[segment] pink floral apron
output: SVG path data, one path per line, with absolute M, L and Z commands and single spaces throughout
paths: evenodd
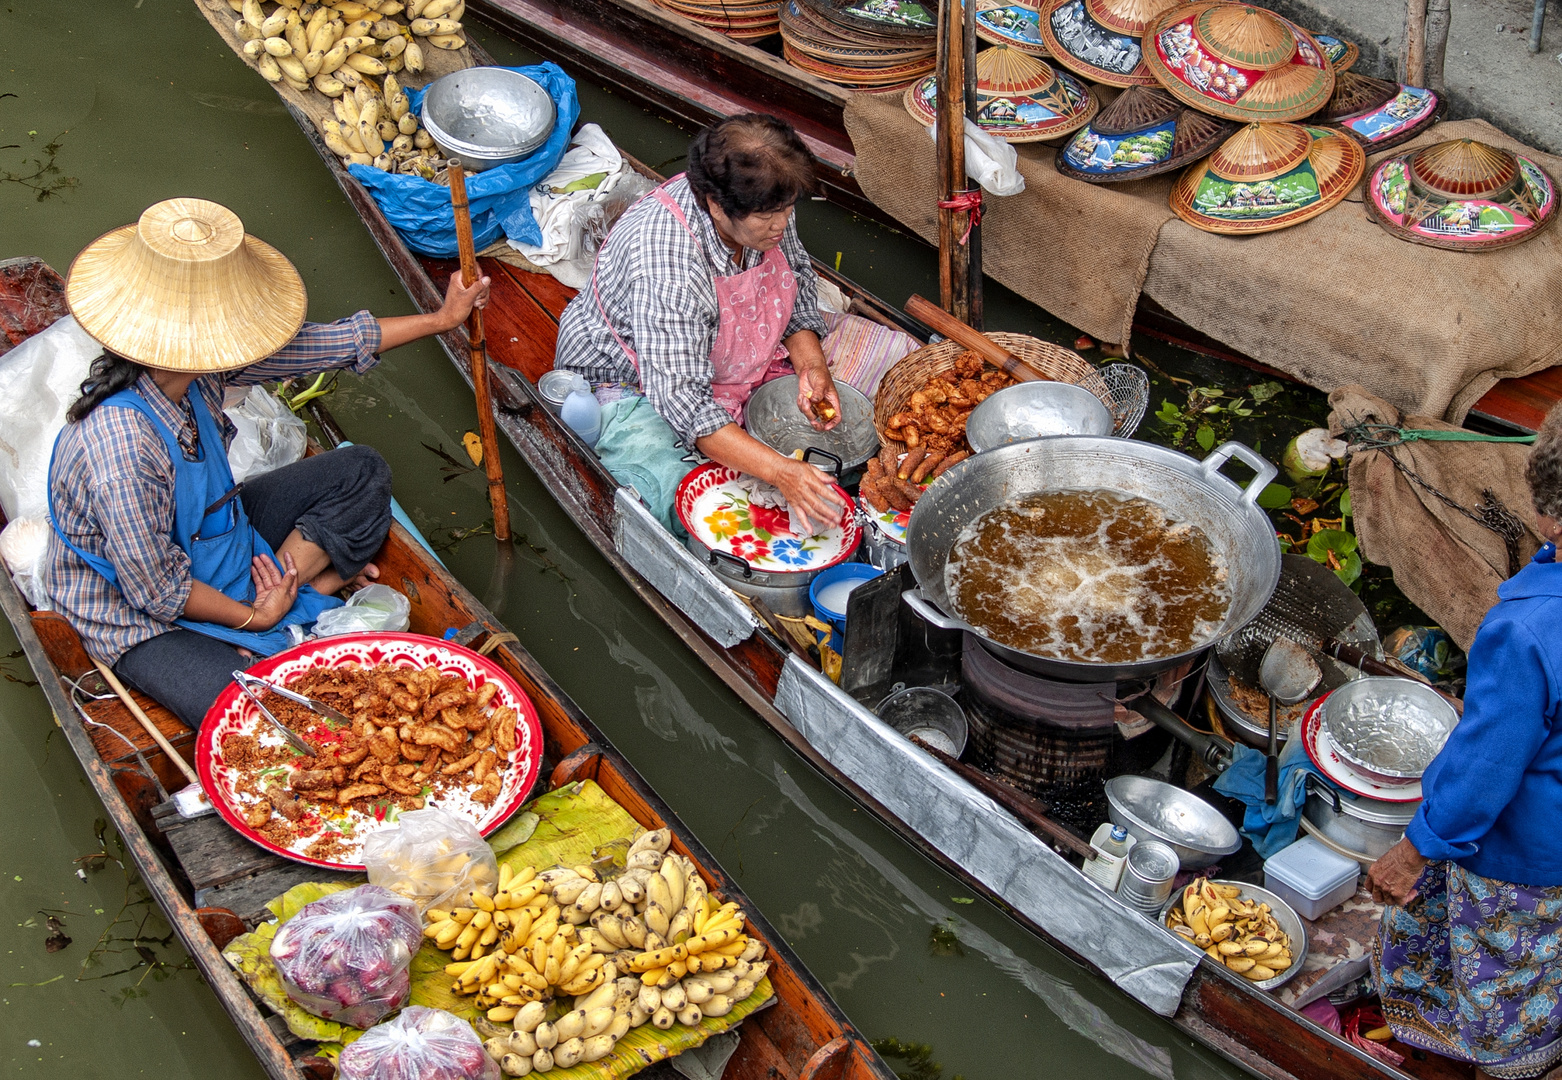
M 792 369 L 781 340 L 789 323 L 797 292 L 796 278 L 779 246 L 765 253 L 758 267 L 729 276 L 712 276 L 720 318 L 710 357 L 714 371 L 711 390 L 716 401 L 726 409 L 736 423 L 743 424 L 745 406 L 754 389 L 765 382 L 791 373 Z M 649 193 L 666 207 L 703 250 L 703 246 L 677 202 L 660 186 Z M 600 296 L 593 269 L 592 288 L 600 314 L 637 371 L 641 370 L 636 354 L 613 329 Z

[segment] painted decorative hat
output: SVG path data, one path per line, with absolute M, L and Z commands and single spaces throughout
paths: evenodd
M 1188 168 L 1173 187 L 1169 205 L 1181 218 L 1204 231 L 1239 235 L 1280 229 L 1317 217 L 1341 201 L 1361 178 L 1365 168 L 1365 153 L 1358 143 L 1340 132 L 1288 123 L 1252 123 L 1242 128 L 1208 158 Z
M 1350 72 L 1342 72 L 1337 76 L 1336 89 L 1328 102 L 1312 119 L 1342 130 L 1359 141 L 1371 152 L 1389 149 L 1413 138 L 1438 121 L 1446 110 L 1446 101 L 1432 90 L 1407 86 Z
M 1044 0 L 1040 13 L 1040 34 L 1050 54 L 1071 71 L 1093 80 L 1118 87 L 1155 85 L 1155 79 L 1143 62 L 1140 40 L 1149 24 L 1177 4 L 1179 0 Z
M 805 5 L 827 20 L 849 30 L 863 31 L 871 34 L 896 38 L 906 37 L 925 38 L 936 34 L 936 4 L 926 5 L 916 0 L 804 0 Z
M 1040 141 L 1067 135 L 1088 123 L 1100 107 L 1095 95 L 1069 72 L 1056 70 L 1046 62 L 1000 44 L 978 53 L 976 61 L 976 86 L 978 105 L 978 124 L 989 133 L 1012 142 Z M 913 117 L 931 127 L 936 121 L 936 76 L 929 76 L 905 90 L 904 104 Z
M 1030 55 L 1044 58 L 1050 55 L 1040 33 L 1038 10 L 1030 3 L 1007 3 L 1002 0 L 979 0 L 974 18 L 977 36 L 988 43 L 1007 45 Z
M 1311 33 L 1313 38 L 1323 51 L 1326 58 L 1337 74 L 1348 71 L 1359 58 L 1360 49 L 1354 42 L 1331 35 L 1320 33 Z
M 1171 171 L 1211 152 L 1236 130 L 1236 125 L 1185 106 L 1158 87 L 1135 86 L 1128 88 L 1071 138 L 1054 160 L 1058 171 L 1067 176 L 1096 184 L 1138 179 Z
M 1369 216 L 1399 239 L 1450 250 L 1481 250 L 1523 242 L 1535 236 L 1556 217 L 1558 199 L 1555 181 L 1535 161 L 1468 138 L 1439 143 L 1388 158 L 1378 164 L 1368 181 L 1365 201 Z
M 1334 90 L 1335 74 L 1316 41 L 1307 32 L 1262 8 L 1219 0 L 1202 0 L 1166 11 L 1144 35 L 1144 61 L 1158 82 L 1178 99 L 1195 108 L 1232 120 L 1272 122 L 1295 120 L 1308 116 L 1322 107 Z

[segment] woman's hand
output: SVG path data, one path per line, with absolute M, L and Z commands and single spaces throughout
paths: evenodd
M 1368 882 L 1373 899 L 1386 905 L 1406 906 L 1418 895 L 1415 887 L 1421 873 L 1429 860 L 1422 856 L 1407 838 L 1402 838 L 1369 869 Z
M 489 298 L 491 278 L 484 276 L 471 286 L 463 285 L 464 277 L 459 271 L 451 275 L 443 304 L 438 314 L 446 330 L 453 329 L 466 321 L 474 308 L 481 309 L 485 307 Z
M 255 556 L 252 561 L 252 579 L 256 593 L 253 605 L 254 617 L 244 629 L 260 631 L 271 630 L 288 613 L 296 599 L 298 588 L 298 573 L 291 554 L 286 552 L 282 556 L 285 572 L 273 560 L 264 556 Z
M 811 536 L 820 533 L 839 517 L 845 506 L 834 488 L 829 474 L 810 464 L 789 458 L 781 458 L 781 464 L 772 482 L 784 495 L 790 508 L 803 516 Z
M 798 369 L 798 408 L 816 430 L 831 430 L 841 422 L 841 409 L 837 390 L 827 367 L 821 364 Z

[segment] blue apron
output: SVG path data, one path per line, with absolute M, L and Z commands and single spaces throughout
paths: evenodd
M 265 539 L 253 529 L 232 476 L 220 432 L 198 387 L 187 392 L 196 418 L 201 458 L 187 461 L 174 435 L 134 389 L 124 389 L 104 400 L 99 407 L 132 408 L 147 417 L 165 442 L 175 474 L 175 500 L 174 543 L 190 557 L 192 577 L 237 601 L 252 604 L 255 594 L 251 574 L 252 557 L 260 554 L 274 559 L 274 552 Z M 322 612 L 344 603 L 303 584 L 289 613 L 272 629 L 265 631 L 240 630 L 214 623 L 178 618 L 175 624 L 266 657 L 292 645 L 286 626 L 310 626 Z M 117 587 L 117 572 L 110 561 L 80 549 L 60 530 L 54 510 L 52 483 L 49 496 L 51 524 L 63 543 L 95 571 Z

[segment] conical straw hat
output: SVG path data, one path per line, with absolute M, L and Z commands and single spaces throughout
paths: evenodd
M 1534 160 L 1470 139 L 1456 139 L 1389 157 L 1378 163 L 1366 186 L 1368 216 L 1400 239 L 1450 250 L 1479 250 L 1517 243 L 1535 236 L 1557 216 L 1558 194 L 1555 181 Z
M 1329 129 L 1288 124 L 1248 124 L 1210 157 L 1189 167 L 1174 185 L 1169 201 L 1172 209 L 1185 221 L 1207 232 L 1241 235 L 1281 229 L 1316 217 L 1339 203 L 1359 181 L 1365 169 L 1365 152 L 1351 137 Z M 1283 172 L 1274 171 L 1289 162 Z
M 1305 31 L 1266 10 L 1247 4 L 1203 0 L 1167 11 L 1144 33 L 1143 61 L 1158 82 L 1186 105 L 1236 121 L 1289 121 L 1306 117 L 1322 107 L 1334 90 L 1335 73 L 1317 42 Z
M 979 126 L 990 133 L 1011 142 L 1041 141 L 1069 134 L 1088 123 L 1099 108 L 1099 102 L 1091 91 L 1071 74 L 1006 45 L 996 45 L 978 53 L 975 68 Z M 908 88 L 902 100 L 907 110 L 918 121 L 931 127 L 936 121 L 936 77 L 929 76 Z
M 1236 125 L 1181 104 L 1159 87 L 1132 86 L 1099 112 L 1089 125 L 1077 132 L 1055 157 L 1055 166 L 1061 174 L 1092 183 L 1111 183 L 1161 174 L 1208 155 L 1236 131 Z
M 152 205 L 135 224 L 120 227 L 93 241 L 77 255 L 67 276 L 66 295 L 71 312 L 86 332 L 111 351 L 152 368 L 200 373 L 233 370 L 261 360 L 288 344 L 303 324 L 308 302 L 303 282 L 292 264 L 273 247 L 246 233 L 238 216 L 216 202 L 179 197 Z
M 1061 64 L 1086 78 L 1117 87 L 1156 85 L 1155 78 L 1144 64 L 1140 39 L 1147 24 L 1168 9 L 1177 5 L 1178 0 L 1043 0 L 1038 31 L 1050 54 Z

